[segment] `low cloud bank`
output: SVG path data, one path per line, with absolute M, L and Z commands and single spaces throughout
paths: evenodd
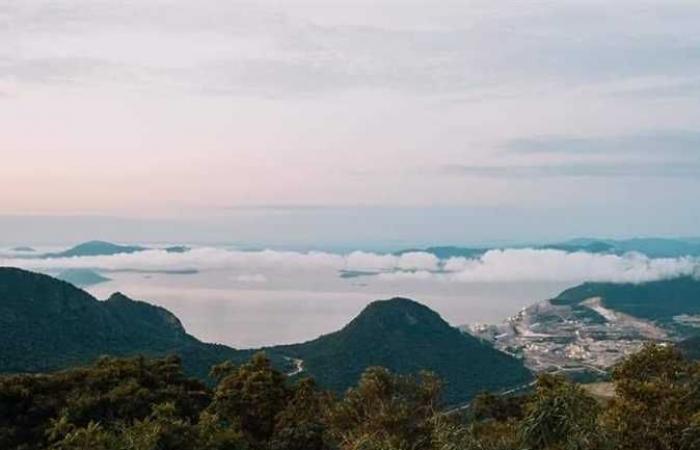
M 697 259 L 688 257 L 680 258 L 661 258 L 653 259 L 643 255 L 632 253 L 622 256 L 578 252 L 570 253 L 554 250 L 518 249 L 492 250 L 477 259 L 455 258 L 448 260 L 444 267 L 450 278 L 456 281 L 468 282 L 539 281 L 573 281 L 629 282 L 636 283 L 685 276 L 697 276 L 699 264 Z
M 205 271 L 222 270 L 240 274 L 239 280 L 249 282 L 265 282 L 268 273 L 309 271 L 336 274 L 341 271 L 358 271 L 375 273 L 378 280 L 397 282 L 410 280 L 463 283 L 478 282 L 512 282 L 545 281 L 579 282 L 583 281 L 642 282 L 684 276 L 700 276 L 700 261 L 696 258 L 650 258 L 641 254 L 607 255 L 582 252 L 569 253 L 557 250 L 525 249 L 492 250 L 477 258 L 453 258 L 440 261 L 433 253 L 415 252 L 398 255 L 357 251 L 342 255 L 323 252 L 299 252 L 266 250 L 253 252 L 233 251 L 216 248 L 196 248 L 186 253 L 168 253 L 162 250 L 151 250 L 137 253 L 106 256 L 61 258 L 47 260 L 10 258 L 0 259 L 0 265 L 47 271 L 71 268 L 89 268 L 108 271 L 131 270 L 155 271 L 192 270 Z

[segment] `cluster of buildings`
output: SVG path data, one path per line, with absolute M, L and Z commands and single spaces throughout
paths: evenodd
M 574 376 L 601 376 L 606 374 L 608 369 L 623 358 L 637 351 L 647 342 L 666 342 L 671 340 L 667 331 L 650 322 L 605 308 L 599 298 L 593 298 L 577 304 L 556 304 L 549 300 L 532 305 L 500 324 L 469 326 L 466 331 L 493 344 L 496 348 L 522 358 L 529 368 L 538 372 L 566 372 Z

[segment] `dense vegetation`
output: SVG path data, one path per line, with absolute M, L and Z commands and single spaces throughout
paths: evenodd
M 312 375 L 322 386 L 341 392 L 357 383 L 365 369 L 372 366 L 387 367 L 400 374 L 411 374 L 426 370 L 433 372 L 447 382 L 444 389 L 444 400 L 451 404 L 459 403 L 472 398 L 481 390 L 496 390 L 528 384 L 533 377 L 519 360 L 499 351 L 471 336 L 463 333 L 448 324 L 435 312 L 423 305 L 407 299 L 397 298 L 372 303 L 342 330 L 303 344 L 275 347 L 272 351 L 301 359 L 306 372 Z
M 99 301 L 86 292 L 67 283 L 48 276 L 11 268 L 0 268 L 0 373 L 43 372 L 73 367 L 92 362 L 102 355 L 123 356 L 142 354 L 149 356 L 179 355 L 186 374 L 211 382 L 207 377 L 210 367 L 226 360 L 242 363 L 251 357 L 255 351 L 236 350 L 225 346 L 202 343 L 187 333 L 177 318 L 165 309 L 115 294 L 106 301 Z M 509 388 L 528 382 L 531 376 L 521 362 L 453 328 L 428 308 L 410 300 L 396 299 L 372 303 L 343 330 L 305 344 L 268 349 L 267 353 L 277 368 L 287 372 L 294 371 L 293 358 L 302 359 L 303 375 L 313 376 L 321 386 L 340 392 L 355 384 L 368 366 L 382 366 L 399 373 L 414 373 L 424 369 L 432 370 L 446 381 L 445 395 L 451 403 L 467 401 L 480 390 Z
M 692 277 L 682 277 L 678 278 L 637 284 L 628 283 L 624 284 L 608 283 L 586 283 L 567 290 L 560 294 L 552 303 L 574 305 L 594 297 L 600 297 L 605 307 L 640 318 L 667 323 L 672 321 L 674 317 L 682 314 L 695 315 L 700 314 L 700 279 Z
M 151 356 L 180 355 L 187 373 L 205 378 L 211 366 L 225 360 L 244 361 L 251 357 L 252 352 L 242 352 L 223 346 L 202 343 L 187 333 L 178 319 L 167 310 L 117 294 L 102 302 L 70 284 L 44 275 L 11 268 L 0 268 L 0 372 L 44 372 L 88 363 L 105 354 L 120 356 L 143 354 Z
M 178 357 L 155 360 L 103 358 L 91 367 L 44 375 L 16 375 L 0 377 L 0 448 L 8 450 L 452 450 L 692 450 L 700 448 L 700 364 L 685 360 L 674 348 L 663 346 L 650 346 L 617 366 L 612 374 L 616 395 L 612 400 L 594 399 L 581 387 L 555 375 L 540 375 L 532 392 L 514 397 L 481 394 L 463 411 L 447 411 L 440 406 L 441 381 L 427 372 L 417 376 L 395 375 L 382 368 L 368 368 L 357 385 L 338 397 L 319 389 L 311 379 L 292 380 L 275 370 L 263 353 L 255 355 L 250 362 L 238 366 L 227 362 L 211 369 L 217 384 L 212 389 L 183 375 Z

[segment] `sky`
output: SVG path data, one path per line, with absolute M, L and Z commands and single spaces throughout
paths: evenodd
M 697 236 L 700 219 L 700 6 L 697 1 L 567 1 L 285 0 L 233 1 L 211 0 L 0 0 L 0 242 L 74 242 L 95 238 L 128 241 L 236 242 L 257 245 L 401 246 L 409 244 L 550 241 L 579 236 Z

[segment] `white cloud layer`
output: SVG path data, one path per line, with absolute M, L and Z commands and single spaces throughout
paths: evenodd
M 681 276 L 700 276 L 700 261 L 696 258 L 652 258 L 632 253 L 621 256 L 580 252 L 572 253 L 556 250 L 520 249 L 493 250 L 476 259 L 454 258 L 442 261 L 430 253 L 414 252 L 398 255 L 357 251 L 342 255 L 323 252 L 302 252 L 268 250 L 249 252 L 204 247 L 180 254 L 156 250 L 121 255 L 48 259 L 26 259 L 10 258 L 0 259 L 0 265 L 47 271 L 69 268 L 89 268 L 108 271 L 132 270 L 151 271 L 193 270 L 206 271 L 229 271 L 240 282 L 266 282 L 270 273 L 316 272 L 335 275 L 340 270 L 378 272 L 376 280 L 393 282 L 414 281 L 448 282 L 453 283 L 550 281 L 575 283 L 585 281 L 642 282 Z
M 452 280 L 464 282 L 545 281 L 590 281 L 631 282 L 635 283 L 682 276 L 698 275 L 698 259 L 688 257 L 652 259 L 644 255 L 632 253 L 623 256 L 598 254 L 582 252 L 569 253 L 556 250 L 509 249 L 489 251 L 479 259 L 473 260 L 458 258 L 448 260 L 444 266 Z

